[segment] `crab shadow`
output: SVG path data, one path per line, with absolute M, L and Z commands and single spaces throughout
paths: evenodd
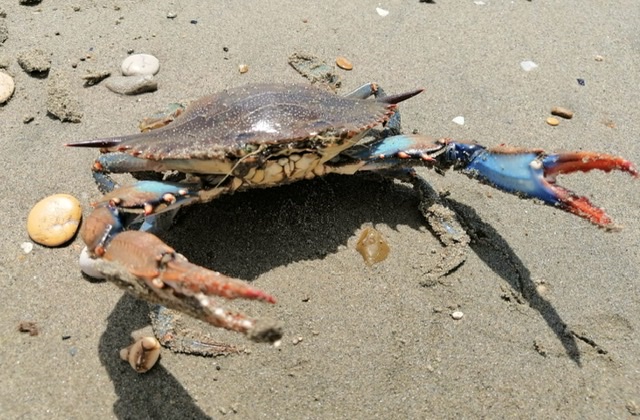
M 178 419 L 208 419 L 212 418 L 201 410 L 187 391 L 177 379 L 158 362 L 153 369 L 141 376 L 119 358 L 119 350 L 128 346 L 131 342 L 130 336 L 131 332 L 148 326 L 149 322 L 149 305 L 125 293 L 107 319 L 107 328 L 100 338 L 99 347 L 100 359 L 113 383 L 118 399 L 114 405 L 113 412 L 115 417 L 121 419 L 140 419 L 149 418 Z
M 418 197 L 410 186 L 392 181 L 377 174 L 360 174 L 356 176 L 331 176 L 275 188 L 257 190 L 224 197 L 206 205 L 190 207 L 178 221 L 179 226 L 169 231 L 165 238 L 176 249 L 185 251 L 190 261 L 251 282 L 266 271 L 301 260 L 320 259 L 342 247 L 365 223 L 383 224 L 393 228 L 404 225 L 417 230 L 427 225 L 419 210 Z M 472 239 L 471 248 L 488 266 L 510 286 L 521 303 L 525 302 L 539 313 L 561 342 L 567 354 L 576 364 L 580 365 L 580 356 L 575 337 L 566 333 L 566 325 L 555 308 L 538 293 L 529 271 L 502 236 L 470 207 L 452 200 L 446 200 L 466 226 Z
M 178 216 L 175 227 L 162 235 L 164 240 L 195 263 L 249 281 L 274 268 L 303 260 L 320 259 L 339 249 L 366 223 L 384 224 L 393 228 L 402 225 L 418 230 L 427 225 L 418 209 L 418 197 L 410 186 L 393 182 L 374 174 L 359 176 L 331 176 L 279 187 L 226 196 L 207 204 L 191 207 Z M 144 417 L 154 409 L 164 418 L 180 417 L 207 418 L 178 381 L 159 364 L 141 380 L 134 380 L 138 375 L 119 359 L 117 351 L 130 343 L 129 336 L 132 331 L 148 325 L 148 306 L 125 294 L 108 319 L 108 325 L 99 345 L 102 361 L 114 382 L 119 399 L 113 412 L 119 417 L 129 417 L 136 413 Z M 531 307 L 539 313 L 554 332 L 572 360 L 580 366 L 580 354 L 575 338 L 566 333 L 566 326 L 555 308 L 538 293 L 529 271 L 507 243 L 494 228 L 484 222 L 471 207 L 447 198 L 448 203 L 463 219 L 472 239 L 471 249 Z M 167 407 L 168 400 L 176 403 Z

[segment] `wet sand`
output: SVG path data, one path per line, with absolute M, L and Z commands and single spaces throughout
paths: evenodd
M 230 302 L 250 315 L 281 320 L 286 334 L 279 347 L 249 342 L 239 335 L 208 329 L 218 339 L 245 347 L 244 354 L 213 359 L 163 352 L 160 363 L 147 374 L 139 375 L 117 357 L 132 331 L 148 326 L 147 307 L 108 283 L 87 281 L 78 270 L 79 239 L 56 250 L 37 246 L 27 255 L 19 245 L 29 240 L 25 228 L 28 211 L 38 200 L 52 193 L 71 193 L 80 199 L 87 216 L 90 202 L 100 197 L 89 172 L 96 151 L 64 148 L 67 142 L 136 131 L 139 120 L 171 103 L 250 82 L 305 82 L 286 62 L 294 52 L 311 53 L 330 62 L 343 55 L 354 63 L 353 71 L 336 70 L 343 80 L 342 93 L 374 80 L 392 94 L 424 86 L 425 92 L 402 105 L 403 128 L 438 137 L 474 140 L 489 146 L 503 143 L 554 150 L 600 150 L 640 162 L 639 54 L 637 25 L 640 9 L 636 1 L 474 1 L 304 2 L 78 2 L 80 9 L 47 0 L 34 7 L 4 4 L 9 39 L 0 46 L 16 84 L 16 94 L 0 110 L 0 205 L 5 222 L 0 249 L 0 379 L 0 410 L 4 418 L 357 418 L 626 418 L 640 414 L 640 196 L 637 183 L 624 174 L 578 174 L 560 179 L 562 184 L 593 199 L 624 228 L 611 234 L 564 212 L 499 192 L 451 172 L 445 177 L 420 169 L 437 191 L 449 191 L 450 206 L 463 215 L 474 235 L 465 264 L 428 288 L 423 285 L 441 247 L 418 210 L 418 200 L 410 186 L 370 177 L 332 177 L 261 191 L 238 194 L 186 211 L 164 239 L 195 262 L 245 280 L 277 297 L 277 305 Z M 110 70 L 115 75 L 128 50 L 156 55 L 161 61 L 158 92 L 121 97 L 102 86 L 84 87 L 81 77 L 89 70 Z M 83 111 L 81 123 L 62 123 L 46 114 L 47 78 L 30 77 L 15 63 L 19 52 L 38 47 L 51 54 L 52 69 L 64 72 Z M 371 223 L 385 235 L 392 249 L 387 261 L 369 268 L 354 248 L 361 230 Z M 545 122 L 553 105 L 573 109 L 575 117 L 551 128 Z M 16 331 L 21 320 L 37 323 L 37 337 Z M 519 68 L 522 60 L 533 60 L 540 67 L 528 73 Z M 449 315 L 458 309 L 465 314 L 458 322 Z M 458 115 L 466 118 L 463 127 L 451 122 Z M 378 16 L 376 6 L 390 11 L 386 17 Z M 250 66 L 246 75 L 238 72 L 240 63 Z

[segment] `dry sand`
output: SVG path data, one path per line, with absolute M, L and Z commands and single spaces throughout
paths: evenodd
M 87 281 L 78 270 L 79 238 L 67 247 L 22 252 L 27 214 L 36 201 L 52 193 L 74 193 L 86 207 L 99 196 L 89 170 L 96 151 L 64 148 L 66 142 L 135 131 L 138 121 L 168 103 L 251 82 L 303 80 L 286 62 L 292 52 L 312 53 L 330 61 L 344 55 L 354 63 L 354 71 L 341 71 L 345 91 L 374 80 L 393 93 L 424 86 L 427 91 L 403 105 L 403 127 L 433 135 L 551 149 L 603 150 L 640 163 L 640 72 L 640 6 L 636 0 L 588 1 L 435 1 L 434 5 L 416 0 L 293 2 L 181 1 L 44 1 L 34 8 L 2 1 L 9 38 L 0 48 L 17 83 L 14 97 L 0 109 L 0 204 L 4 222 L 0 253 L 0 416 L 6 418 L 203 418 L 229 416 L 241 418 L 551 418 L 626 418 L 640 414 L 640 203 L 639 184 L 623 174 L 578 174 L 561 181 L 604 207 L 625 229 L 610 234 L 563 212 L 503 194 L 453 173 L 443 177 L 421 170 L 437 189 L 450 189 L 452 204 L 469 218 L 478 233 L 465 264 L 433 287 L 421 287 L 439 246 L 417 209 L 417 199 L 409 187 L 369 178 L 332 178 L 228 197 L 186 212 L 165 239 L 194 261 L 249 281 L 278 297 L 278 305 L 233 303 L 252 315 L 282 320 L 286 334 L 280 347 L 252 343 L 224 331 L 219 338 L 246 346 L 249 352 L 240 356 L 205 358 L 164 352 L 159 366 L 140 376 L 117 357 L 132 331 L 147 325 L 146 305 L 125 295 L 109 283 Z M 155 55 L 161 60 L 158 92 L 132 97 L 118 96 L 100 85 L 84 89 L 81 77 L 88 70 L 118 70 L 129 49 Z M 62 123 L 46 115 L 46 78 L 29 77 L 15 62 L 19 52 L 37 47 L 51 53 L 52 68 L 65 73 L 84 114 L 80 124 Z M 384 263 L 369 269 L 354 248 L 359 232 L 371 222 L 386 235 L 393 251 Z M 552 106 L 570 107 L 576 117 L 553 128 L 544 123 Z M 19 321 L 36 321 L 40 334 L 34 337 L 16 331 Z M 525 73 L 518 63 L 533 59 L 540 67 Z M 459 114 L 467 118 L 464 127 L 450 121 Z M 449 316 L 456 309 L 466 314 L 459 322 Z M 377 5 L 390 11 L 385 18 L 375 13 Z M 249 64 L 249 73 L 240 75 L 237 65 Z

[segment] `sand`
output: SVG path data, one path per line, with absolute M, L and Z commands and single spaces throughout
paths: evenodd
M 117 356 L 133 331 L 148 325 L 147 307 L 106 282 L 87 281 L 77 269 L 81 240 L 53 250 L 36 245 L 28 255 L 23 252 L 28 211 L 38 200 L 52 193 L 72 193 L 83 203 L 85 217 L 99 194 L 89 173 L 96 151 L 64 148 L 67 142 L 136 131 L 139 120 L 173 102 L 251 82 L 305 82 L 286 62 L 294 52 L 314 54 L 330 62 L 343 55 L 353 63 L 353 71 L 338 70 L 345 92 L 372 80 L 394 93 L 424 86 L 425 92 L 402 106 L 405 131 L 477 141 L 485 145 L 510 144 L 554 150 L 600 150 L 640 162 L 640 117 L 638 27 L 640 8 L 635 0 L 589 1 L 401 1 L 247 2 L 157 1 L 43 2 L 30 7 L 3 1 L 8 38 L 0 47 L 0 63 L 7 62 L 17 90 L 0 110 L 0 204 L 4 222 L 0 253 L 0 413 L 3 418 L 390 418 L 625 418 L 640 415 L 640 196 L 637 183 L 624 174 L 577 174 L 560 180 L 604 207 L 624 229 L 610 234 L 562 211 L 495 191 L 453 172 L 445 177 L 420 169 L 438 191 L 450 190 L 449 202 L 472 226 L 474 235 L 465 264 L 438 282 L 423 286 L 440 247 L 417 208 L 418 200 L 409 186 L 370 177 L 336 177 L 228 197 L 186 211 L 164 239 L 193 261 L 248 281 L 277 297 L 278 304 L 229 303 L 253 316 L 281 320 L 286 334 L 279 347 L 253 343 L 231 333 L 207 330 L 218 339 L 247 348 L 243 355 L 207 358 L 163 352 L 159 366 L 140 376 Z M 161 61 L 157 92 L 121 97 L 101 85 L 82 87 L 87 71 L 116 73 L 129 50 L 156 55 Z M 31 77 L 15 62 L 19 53 L 36 47 L 50 54 L 52 71 L 63 71 L 82 112 L 81 123 L 60 122 L 46 113 L 48 77 Z M 387 261 L 369 268 L 354 248 L 361 230 L 371 223 L 385 235 L 392 249 Z M 570 108 L 576 115 L 553 128 L 544 123 L 554 105 Z M 37 323 L 37 337 L 16 330 L 22 320 Z M 527 73 L 520 68 L 520 61 L 533 60 L 539 67 Z M 466 117 L 463 127 L 451 122 L 457 115 Z M 240 63 L 250 66 L 246 74 L 237 71 Z M 450 316 L 455 310 L 465 314 L 459 321 Z M 375 7 L 390 11 L 383 18 Z

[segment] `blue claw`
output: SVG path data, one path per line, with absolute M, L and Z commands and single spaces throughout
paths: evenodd
M 549 189 L 545 180 L 545 168 L 550 167 L 554 156 L 548 156 L 540 159 L 540 153 L 530 152 L 516 154 L 498 153 L 492 152 L 480 146 L 457 143 L 450 143 L 454 156 L 459 156 L 456 166 L 460 163 L 467 163 L 461 168 L 462 172 L 474 178 L 491 185 L 503 191 L 539 199 L 547 204 L 554 205 L 559 204 L 559 198 L 553 191 Z
M 594 152 L 574 152 L 554 154 L 546 154 L 542 149 L 522 149 L 503 146 L 492 149 L 488 149 L 478 145 L 446 141 L 446 151 L 439 160 L 440 164 L 446 167 L 451 166 L 472 177 L 501 190 L 525 197 L 536 198 L 549 205 L 555 206 L 584 218 L 599 226 L 613 228 L 613 222 L 605 211 L 591 204 L 588 199 L 556 184 L 556 175 L 566 174 L 578 171 L 586 172 L 595 169 L 607 172 L 614 170 L 626 172 L 637 178 L 638 172 L 632 163 L 620 157 Z
M 575 152 L 548 154 L 541 149 L 528 149 L 503 146 L 490 148 L 471 143 L 457 142 L 447 139 L 434 140 L 428 137 L 419 135 L 398 135 L 385 138 L 380 141 L 354 148 L 344 152 L 351 157 L 366 162 L 360 170 L 383 170 L 396 169 L 411 166 L 426 166 L 442 173 L 447 169 L 452 168 L 493 187 L 519 196 L 538 199 L 544 203 L 578 215 L 601 227 L 614 228 L 613 222 L 603 210 L 591 204 L 587 198 L 576 194 L 556 184 L 556 175 L 567 174 L 578 171 L 587 172 L 596 168 L 607 172 L 614 170 L 625 172 L 637 178 L 639 173 L 631 162 L 620 157 L 596 152 Z

